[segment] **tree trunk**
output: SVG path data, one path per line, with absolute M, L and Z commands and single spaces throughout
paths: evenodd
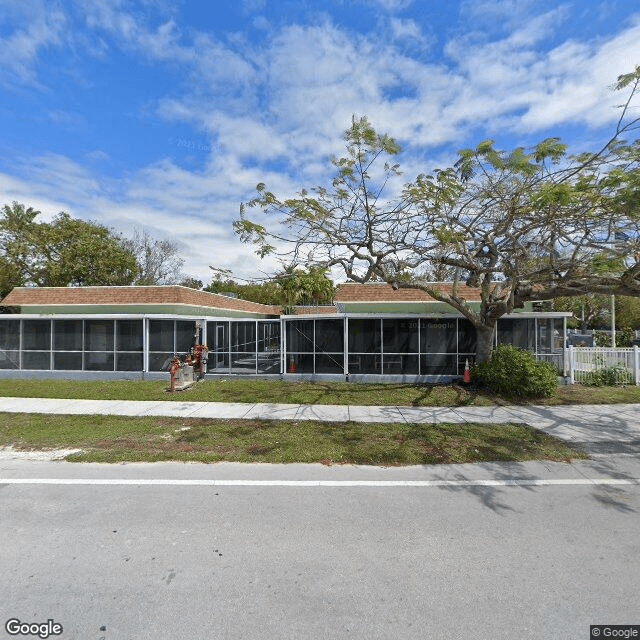
M 479 363 L 485 362 L 490 359 L 494 344 L 494 338 L 496 323 L 494 322 L 493 324 L 476 326 L 477 332 L 476 362 Z

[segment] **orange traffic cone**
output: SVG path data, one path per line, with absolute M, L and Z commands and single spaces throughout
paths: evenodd
M 463 378 L 465 383 L 470 383 L 471 379 L 470 376 L 470 372 L 468 359 L 466 359 L 465 363 L 464 376 Z

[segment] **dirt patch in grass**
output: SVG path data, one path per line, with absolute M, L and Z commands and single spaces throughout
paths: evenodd
M 518 424 L 406 424 L 270 420 L 216 420 L 146 416 L 138 418 L 115 416 L 62 416 L 0 413 L 0 445 L 24 449 L 75 448 L 83 451 L 67 458 L 74 461 L 94 461 L 107 462 L 177 460 L 208 462 L 228 461 L 243 462 L 351 464 L 400 465 L 510 460 L 517 461 L 543 459 L 564 461 L 587 456 L 558 439 L 527 426 Z

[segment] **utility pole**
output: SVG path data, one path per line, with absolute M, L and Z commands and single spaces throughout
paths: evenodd
M 616 348 L 616 340 L 615 317 L 615 295 L 611 295 L 611 344 L 612 348 Z

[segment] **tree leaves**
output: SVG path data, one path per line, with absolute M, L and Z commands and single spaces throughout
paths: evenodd
M 551 159 L 554 164 L 558 163 L 564 156 L 568 145 L 562 143 L 558 137 L 549 137 L 534 146 L 534 157 L 536 162 L 540 163 L 548 158 Z
M 49 224 L 35 221 L 41 213 L 15 201 L 11 206 L 4 205 L 0 219 L 0 262 L 11 266 L 5 270 L 0 284 L 2 288 L 0 294 L 4 297 L 14 286 L 125 285 L 130 284 L 136 276 L 138 269 L 135 257 L 108 228 L 101 225 L 76 219 L 63 212 L 59 213 Z
M 618 76 L 616 84 L 614 86 L 616 90 L 620 90 L 626 88 L 631 84 L 640 82 L 640 65 L 636 65 L 635 69 L 632 72 Z

